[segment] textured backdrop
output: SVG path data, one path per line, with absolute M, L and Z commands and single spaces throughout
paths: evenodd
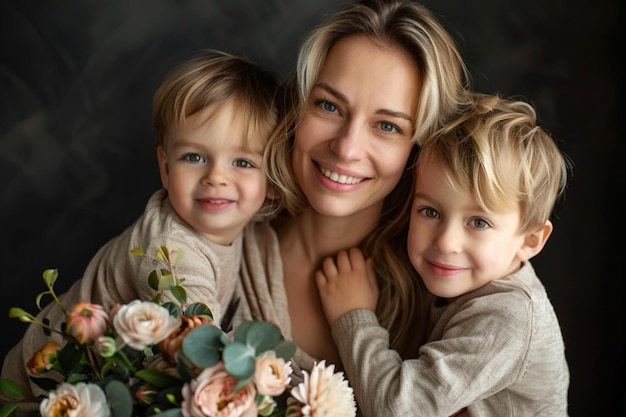
M 198 49 L 210 47 L 245 55 L 286 75 L 293 69 L 297 48 L 305 32 L 339 7 L 338 0 L 57 0 L 0 0 L 0 263 L 2 282 L 0 289 L 0 358 L 16 342 L 26 325 L 3 314 L 13 305 L 35 312 L 34 297 L 43 287 L 40 275 L 45 268 L 59 268 L 58 290 L 65 290 L 80 274 L 99 247 L 126 227 L 141 213 L 149 195 L 160 185 L 150 121 L 151 95 L 168 70 Z M 576 164 L 565 201 L 558 205 L 555 230 L 547 246 L 534 262 L 561 319 L 571 371 L 570 416 L 624 416 L 625 385 L 625 309 L 621 294 L 625 277 L 620 259 L 624 250 L 624 205 L 619 205 L 625 186 L 623 110 L 620 94 L 624 92 L 623 73 L 618 64 L 625 52 L 617 25 L 625 18 L 619 0 L 581 0 L 575 5 L 556 0 L 531 0 L 523 2 L 434 0 L 425 2 L 456 37 L 472 73 L 477 91 L 522 96 L 535 104 L 543 125 L 557 138 Z

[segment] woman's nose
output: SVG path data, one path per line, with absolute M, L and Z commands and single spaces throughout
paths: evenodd
M 361 159 L 366 155 L 365 147 L 367 143 L 366 130 L 360 127 L 357 123 L 348 121 L 341 129 L 335 138 L 331 141 L 330 146 L 331 151 L 338 156 L 339 160 L 356 160 Z

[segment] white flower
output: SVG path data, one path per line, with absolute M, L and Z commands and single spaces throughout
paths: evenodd
M 290 382 L 290 375 L 293 371 L 290 362 L 286 362 L 281 358 L 277 358 L 274 351 L 266 351 L 256 359 L 256 367 L 254 376 L 254 380 L 258 393 L 262 395 L 277 396 L 282 394 Z
M 334 373 L 334 365 L 325 366 L 324 360 L 315 365 L 311 371 L 310 375 L 304 370 L 304 381 L 291 390 L 291 396 L 301 403 L 300 415 L 307 417 L 354 417 L 356 414 L 356 405 L 352 389 L 343 377 L 343 372 Z
M 80 382 L 75 385 L 67 383 L 63 383 L 58 386 L 56 390 L 51 391 L 48 398 L 44 399 L 40 404 L 40 412 L 43 417 L 57 417 L 61 416 L 82 417 L 109 417 L 111 413 L 105 394 L 98 385 Z
M 134 300 L 130 303 L 119 307 L 113 319 L 113 325 L 118 334 L 126 344 L 137 350 L 142 350 L 147 347 L 161 341 L 180 326 L 181 321 L 180 317 L 172 317 L 167 309 L 153 302 L 149 301 Z

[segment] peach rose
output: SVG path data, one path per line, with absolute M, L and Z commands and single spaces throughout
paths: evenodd
M 255 399 L 256 393 L 251 383 L 234 392 L 232 392 L 238 381 L 226 372 L 223 362 L 219 362 L 215 365 L 205 369 L 193 380 L 189 383 L 184 385 L 182 391 L 183 400 L 181 404 L 181 412 L 184 417 L 257 417 L 257 410 Z
M 262 395 L 277 396 L 283 393 L 290 381 L 290 376 L 293 371 L 289 362 L 286 363 L 282 358 L 277 358 L 274 351 L 266 351 L 256 359 L 256 367 L 254 377 L 255 385 L 258 393 Z

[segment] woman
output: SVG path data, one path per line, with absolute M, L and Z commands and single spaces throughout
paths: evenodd
M 271 179 L 282 193 L 286 210 L 269 222 L 254 222 L 244 233 L 244 263 L 242 267 L 242 317 L 269 320 L 279 324 L 285 336 L 299 345 L 293 363 L 304 369 L 310 369 L 314 361 L 323 358 L 341 368 L 341 362 L 322 311 L 314 276 L 323 259 L 343 249 L 359 245 L 374 261 L 373 266 L 381 279 L 377 314 L 382 325 L 390 331 L 391 345 L 405 357 L 416 355 L 425 335 L 426 317 L 419 313 L 422 292 L 408 262 L 401 262 L 402 252 L 394 250 L 395 241 L 402 248 L 406 240 L 406 220 L 400 216 L 412 186 L 407 161 L 419 142 L 440 127 L 462 107 L 469 77 L 453 39 L 427 9 L 416 3 L 400 0 L 386 2 L 374 0 L 348 5 L 310 33 L 300 50 L 291 103 L 283 127 L 269 140 L 267 157 Z

